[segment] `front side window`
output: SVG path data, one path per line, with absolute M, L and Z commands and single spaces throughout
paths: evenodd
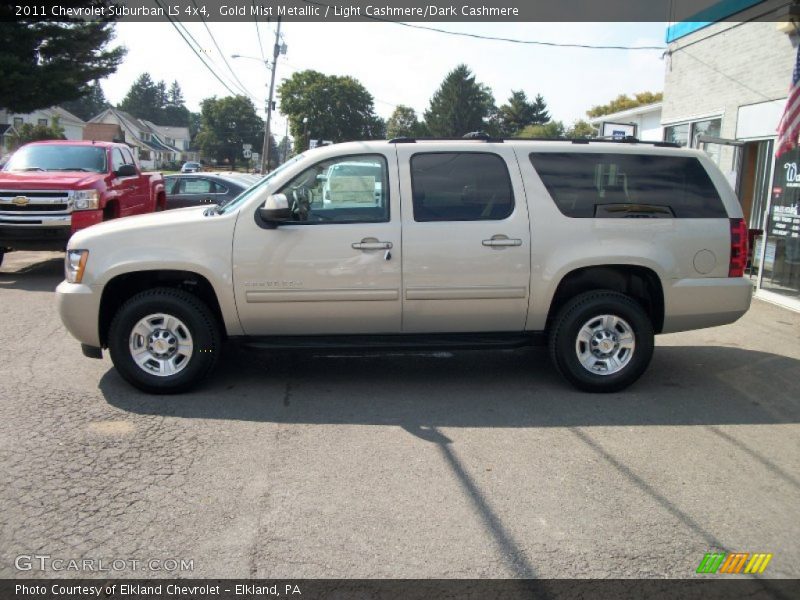
M 119 148 L 114 148 L 112 154 L 112 171 L 116 173 L 119 169 L 125 162 L 121 152 Z
M 317 163 L 294 178 L 279 191 L 287 196 L 294 221 L 312 223 L 384 222 L 389 220 L 388 176 L 386 159 L 380 155 L 360 155 L 331 159 Z
M 567 216 L 577 218 L 673 218 L 723 218 L 727 216 L 719 194 L 701 163 L 693 157 L 634 154 L 588 153 L 531 153 L 530 160 L 560 211 Z
M 414 219 L 418 222 L 448 221 L 503 220 L 513 212 L 514 202 L 511 180 L 504 159 L 493 153 L 449 152 L 444 153 L 422 153 L 413 155 L 411 159 L 411 177 L 413 196 Z

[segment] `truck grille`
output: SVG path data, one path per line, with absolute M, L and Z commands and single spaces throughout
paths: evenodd
M 69 214 L 71 210 L 70 202 L 71 192 L 58 190 L 0 190 L 0 216 L 5 215 L 9 216 L 13 215 L 42 213 L 47 214 Z

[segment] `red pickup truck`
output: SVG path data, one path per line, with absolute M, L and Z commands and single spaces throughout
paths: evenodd
M 126 144 L 88 141 L 44 141 L 27 144 L 18 149 L 0 172 L 0 264 L 5 252 L 12 250 L 63 250 L 71 234 L 78 230 L 109 219 L 164 209 L 166 201 L 163 178 L 160 173 L 142 173 L 136 163 L 130 148 Z

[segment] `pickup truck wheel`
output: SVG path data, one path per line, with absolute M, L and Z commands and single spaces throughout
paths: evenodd
M 578 295 L 565 305 L 554 320 L 550 334 L 549 345 L 552 360 L 559 372 L 578 389 L 590 392 L 614 392 L 626 388 L 638 379 L 646 369 L 652 357 L 654 344 L 654 336 L 652 324 L 647 314 L 638 302 L 623 294 L 611 291 L 594 291 Z
M 201 300 L 184 291 L 170 288 L 158 288 L 140 293 L 129 300 L 119 309 L 110 326 L 108 342 L 110 354 L 115 367 L 124 379 L 141 390 L 158 394 L 183 392 L 191 388 L 211 372 L 217 361 L 221 345 L 219 328 L 211 312 Z

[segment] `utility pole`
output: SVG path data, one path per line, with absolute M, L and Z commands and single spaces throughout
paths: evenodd
M 262 166 L 261 170 L 262 174 L 266 174 L 269 170 L 271 145 L 269 142 L 271 131 L 271 118 L 275 79 L 277 63 L 277 59 L 281 50 L 280 41 L 281 16 L 278 16 L 277 23 L 276 35 L 273 53 L 273 61 L 271 71 L 269 94 L 266 110 L 267 114 L 264 141 L 262 153 Z

